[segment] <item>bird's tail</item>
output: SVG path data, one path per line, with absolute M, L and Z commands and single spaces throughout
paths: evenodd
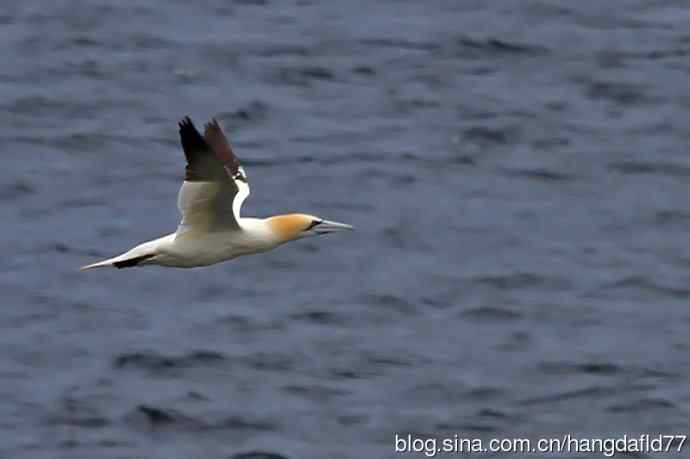
M 140 264 L 144 261 L 155 256 L 155 254 L 149 254 L 126 258 L 124 255 L 112 258 L 95 263 L 84 266 L 79 269 L 83 271 L 96 268 L 107 267 L 114 267 L 119 269 L 136 266 Z
M 144 261 L 155 256 L 155 254 L 148 254 L 127 258 L 123 255 L 91 264 L 81 267 L 79 271 L 83 271 L 96 268 L 107 267 L 114 267 L 119 269 L 136 266 L 140 264 Z
M 173 234 L 154 240 L 143 243 L 124 253 L 118 256 L 81 267 L 80 271 L 90 270 L 91 269 L 105 267 L 113 267 L 118 269 L 137 266 L 143 264 L 149 264 L 156 260 L 147 261 L 155 257 L 159 254 L 159 247 L 163 244 L 169 244 L 174 238 L 175 234 Z
M 96 268 L 107 267 L 113 267 L 115 262 L 113 258 L 105 260 L 99 262 L 83 266 L 78 270 L 83 271 L 84 271 Z

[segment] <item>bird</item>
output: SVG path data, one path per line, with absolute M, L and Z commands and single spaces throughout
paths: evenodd
M 241 256 L 268 251 L 290 241 L 331 233 L 353 230 L 353 226 L 328 220 L 307 213 L 293 213 L 260 218 L 240 217 L 241 208 L 250 191 L 248 179 L 223 130 L 216 118 L 205 124 L 203 137 L 190 118 L 186 116 L 178 123 L 181 143 L 186 160 L 185 177 L 178 194 L 178 207 L 181 214 L 181 220 L 175 232 L 140 244 L 118 256 L 81 267 L 82 271 L 96 268 L 113 267 L 118 269 L 151 265 L 166 267 L 191 268 L 211 265 Z

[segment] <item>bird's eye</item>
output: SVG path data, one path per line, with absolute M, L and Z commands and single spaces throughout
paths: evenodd
M 322 223 L 323 220 L 312 220 L 312 221 L 308 227 L 307 226 L 306 231 L 313 229 L 313 228 Z

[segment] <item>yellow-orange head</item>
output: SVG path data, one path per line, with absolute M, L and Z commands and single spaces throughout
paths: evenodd
M 265 220 L 271 230 L 281 242 L 285 242 L 305 237 L 353 229 L 351 225 L 325 220 L 319 217 L 307 214 L 296 213 L 274 216 Z

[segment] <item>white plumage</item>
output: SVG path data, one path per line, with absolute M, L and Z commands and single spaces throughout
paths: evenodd
M 329 221 L 309 214 L 291 214 L 275 216 L 264 219 L 240 217 L 240 211 L 243 203 L 250 193 L 247 177 L 216 119 L 206 124 L 203 138 L 188 117 L 179 123 L 181 141 L 187 161 L 185 178 L 178 195 L 178 205 L 182 218 L 176 232 L 141 244 L 118 256 L 82 267 L 83 270 L 101 267 L 112 267 L 121 268 L 146 265 L 155 265 L 186 268 L 209 265 L 244 255 L 266 251 L 286 242 L 305 237 L 352 229 L 350 225 Z

